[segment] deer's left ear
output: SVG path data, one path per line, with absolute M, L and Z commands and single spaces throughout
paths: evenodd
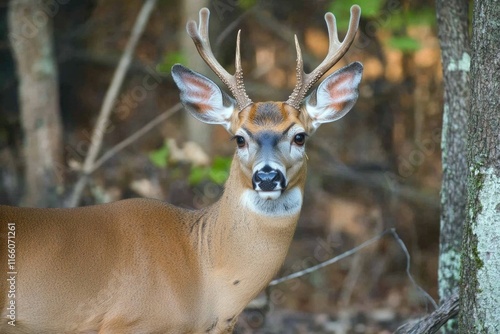
M 312 131 L 316 130 L 320 124 L 335 121 L 344 116 L 354 105 L 358 97 L 358 87 L 362 77 L 363 68 L 362 64 L 358 62 L 354 62 L 330 75 L 311 93 L 306 98 L 304 104 Z

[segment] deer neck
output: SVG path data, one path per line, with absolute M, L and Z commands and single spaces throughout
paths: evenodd
M 301 208 L 304 182 L 303 178 L 292 185 L 276 200 L 266 200 L 260 199 L 254 190 L 245 183 L 246 178 L 241 170 L 238 160 L 234 158 L 222 198 L 208 210 L 205 218 L 206 224 L 203 235 L 198 235 L 198 245 L 200 254 L 204 254 L 206 265 L 212 279 L 216 280 L 215 285 L 233 286 L 242 285 L 245 295 L 238 298 L 253 298 L 273 277 L 281 266 L 283 262 L 292 239 Z

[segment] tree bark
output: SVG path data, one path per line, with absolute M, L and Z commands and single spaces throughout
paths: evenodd
M 41 207 L 56 206 L 60 204 L 59 195 L 62 191 L 64 170 L 62 162 L 62 135 L 59 105 L 58 80 L 58 73 L 53 51 L 52 26 L 52 16 L 55 15 L 50 8 L 44 6 L 42 1 L 34 0 L 11 0 L 9 7 L 8 21 L 9 25 L 9 37 L 17 67 L 19 82 L 19 98 L 22 126 L 24 134 L 25 180 L 25 194 L 21 205 Z
M 191 69 L 207 76 L 211 77 L 210 73 L 207 73 L 208 68 L 201 57 L 198 53 L 192 40 L 186 31 L 186 22 L 189 20 L 195 20 L 199 25 L 198 18 L 198 14 L 200 9 L 208 6 L 208 1 L 204 0 L 187 0 L 182 2 L 182 9 L 183 17 L 187 19 L 181 21 L 180 34 L 180 41 L 182 53 L 186 60 L 186 66 Z M 195 142 L 202 147 L 205 152 L 210 154 L 211 148 L 212 125 L 209 125 L 201 122 L 193 117 L 186 111 L 184 118 L 186 127 L 187 139 Z M 211 21 L 209 25 L 213 26 L 213 20 L 218 18 L 212 12 L 210 17 Z M 216 38 L 211 38 L 212 47 L 214 47 L 213 41 Z
M 500 88 L 500 0 L 483 0 L 474 2 L 471 71 L 471 106 L 468 127 L 468 148 L 467 152 L 468 174 L 467 184 L 468 192 L 467 219 L 464 233 L 460 293 L 459 333 L 500 333 L 500 242 Z
M 441 216 L 439 265 L 438 274 L 439 296 L 441 304 L 458 292 L 460 273 L 460 257 L 463 227 L 466 217 L 466 206 L 467 202 L 466 187 L 467 166 L 466 162 L 467 112 L 469 104 L 469 67 L 470 63 L 468 11 L 469 0 L 436 0 L 438 32 L 440 42 L 444 84 L 444 98 L 442 140 L 441 144 L 443 173 L 441 192 Z M 453 320 L 448 322 L 442 329 L 442 333 L 457 333 L 457 322 Z

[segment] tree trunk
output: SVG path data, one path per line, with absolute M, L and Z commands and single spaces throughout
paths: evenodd
M 180 42 L 182 52 L 186 60 L 185 66 L 195 71 L 210 77 L 212 76 L 207 73 L 205 73 L 208 68 L 201 57 L 198 53 L 192 40 L 186 31 L 186 22 L 189 20 L 195 20 L 199 25 L 198 18 L 198 14 L 200 9 L 208 6 L 208 1 L 204 0 L 187 0 L 182 2 L 182 9 L 183 17 L 187 19 L 181 21 L 180 34 L 181 41 Z M 205 152 L 209 154 L 211 153 L 211 144 L 212 126 L 201 122 L 193 117 L 187 112 L 185 112 L 185 122 L 187 137 L 188 140 L 192 140 L 202 147 Z M 211 13 L 211 21 L 215 19 L 213 13 Z M 214 35 L 211 41 L 215 40 Z
M 24 139 L 25 179 L 25 194 L 22 205 L 39 207 L 56 206 L 60 205 L 59 196 L 63 183 L 61 124 L 59 109 L 58 76 L 56 64 L 53 53 L 53 46 L 51 22 L 53 13 L 49 7 L 45 6 L 42 1 L 34 0 L 10 0 L 8 20 L 9 26 L 9 37 L 17 67 L 19 82 L 19 101 Z
M 470 58 L 468 25 L 468 0 L 437 0 L 436 4 L 444 83 L 444 104 L 442 138 L 442 154 L 443 176 L 441 192 L 441 215 L 440 248 L 438 278 L 440 305 L 458 292 L 460 273 L 460 257 L 462 237 L 462 231 L 466 218 L 466 206 L 467 202 L 466 189 L 466 183 L 467 167 L 466 160 L 467 112 L 469 104 L 469 72 Z M 442 329 L 442 333 L 457 333 L 457 321 L 449 321 Z
M 471 105 L 468 129 L 468 148 L 467 152 L 468 174 L 467 184 L 468 194 L 467 219 L 464 233 L 460 293 L 459 333 L 500 333 L 500 173 L 500 11 L 500 0 L 483 0 L 474 2 L 471 71 Z

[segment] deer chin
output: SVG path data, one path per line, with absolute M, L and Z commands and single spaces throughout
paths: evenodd
M 243 192 L 240 198 L 240 202 L 243 207 L 258 214 L 275 217 L 281 217 L 299 214 L 302 204 L 302 194 L 299 187 L 294 187 L 284 191 L 278 190 L 268 191 L 266 192 L 247 189 Z M 272 199 L 273 195 L 277 196 Z
M 257 191 L 258 194 L 261 199 L 268 200 L 275 200 L 279 198 L 282 193 L 282 190 L 265 191 L 259 190 L 261 191 Z

